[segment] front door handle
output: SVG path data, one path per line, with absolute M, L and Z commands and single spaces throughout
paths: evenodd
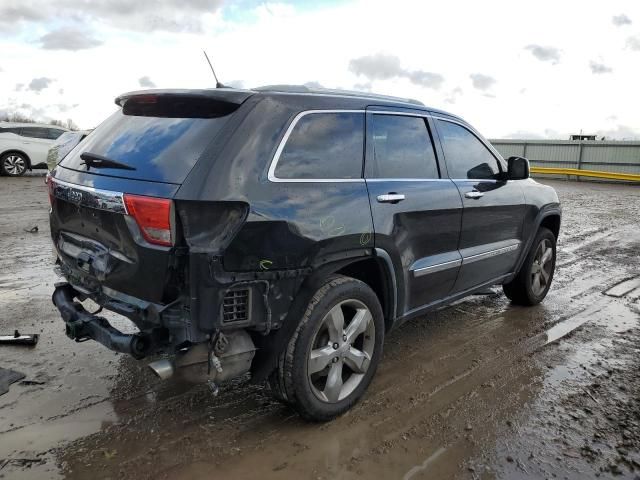
M 478 199 L 484 196 L 484 194 L 483 192 L 475 191 L 469 191 L 464 194 L 465 197 L 471 199 Z
M 389 193 L 388 194 L 384 194 L 380 195 L 377 196 L 377 201 L 380 203 L 390 203 L 394 204 L 399 202 L 405 200 L 405 194 Z

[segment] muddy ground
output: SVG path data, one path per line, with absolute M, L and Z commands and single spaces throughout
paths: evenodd
M 204 387 L 159 381 L 140 363 L 90 342 L 75 344 L 65 337 L 61 321 L 50 300 L 54 277 L 47 219 L 47 197 L 41 175 L 16 179 L 0 178 L 0 324 L 3 332 L 41 333 L 41 342 L 34 348 L 0 346 L 0 365 L 26 373 L 26 379 L 0 398 L 0 478 L 133 478 L 137 479 L 256 478 L 266 479 L 455 478 L 468 479 L 517 478 L 640 478 L 640 284 L 636 280 L 640 274 L 640 187 L 547 181 L 558 190 L 564 209 L 556 278 L 545 303 L 531 309 L 511 306 L 498 287 L 493 294 L 471 297 L 440 311 L 407 323 L 387 337 L 383 362 L 364 400 L 346 415 L 328 424 L 307 424 L 287 408 L 271 400 L 265 388 L 240 381 L 222 387 L 217 399 Z M 606 291 L 627 280 L 624 284 L 606 295 Z M 37 224 L 38 233 L 25 232 Z

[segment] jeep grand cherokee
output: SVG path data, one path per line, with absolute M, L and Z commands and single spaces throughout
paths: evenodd
M 116 351 L 154 359 L 150 366 L 163 379 L 175 374 L 216 383 L 251 372 L 253 381 L 268 380 L 273 394 L 311 420 L 328 420 L 346 411 L 364 394 L 380 362 L 385 334 L 405 321 L 498 283 L 514 304 L 535 305 L 547 295 L 553 277 L 561 210 L 555 191 L 530 179 L 527 159 L 515 156 L 506 160 L 464 119 L 411 100 L 350 92 L 277 86 L 253 89 L 157 90 L 127 93 L 115 99 L 119 109 L 67 155 L 50 175 L 51 233 L 58 257 L 57 271 L 67 281 L 57 284 L 52 298 L 66 324 L 67 335 L 77 341 L 92 339 Z M 125 335 L 79 303 L 89 298 L 106 309 L 129 318 L 140 331 Z

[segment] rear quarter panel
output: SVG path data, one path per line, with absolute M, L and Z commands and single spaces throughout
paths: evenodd
M 178 192 L 176 198 L 193 199 L 204 201 L 238 201 L 247 203 L 250 207 L 247 220 L 227 249 L 224 256 L 224 268 L 229 271 L 273 270 L 305 267 L 339 252 L 373 247 L 371 215 L 365 181 L 309 183 L 287 182 L 270 182 L 267 175 L 269 166 L 284 132 L 295 115 L 306 108 L 287 104 L 270 98 L 255 101 L 251 99 L 242 107 L 245 111 L 235 119 L 238 123 L 229 127 L 234 132 L 226 145 L 207 162 L 199 162 Z
M 291 274 L 297 276 L 289 282 L 291 289 L 285 288 L 287 282 L 273 282 L 269 292 L 274 324 L 284 320 L 287 310 L 306 274 L 299 272 L 331 262 L 373 253 L 372 220 L 365 181 L 308 183 L 296 182 L 273 182 L 268 179 L 268 170 L 278 145 L 292 119 L 301 111 L 318 106 L 294 105 L 268 97 L 259 99 L 249 99 L 229 129 L 229 139 L 222 149 L 214 149 L 207 161 L 198 163 L 178 192 L 175 199 L 196 200 L 203 202 L 241 202 L 249 206 L 247 218 L 224 252 L 198 253 L 199 257 L 191 256 L 192 265 L 212 264 L 218 255 L 222 267 L 232 281 L 247 277 L 276 279 Z M 203 300 L 202 311 L 208 308 L 205 304 L 221 286 L 204 268 L 201 274 L 209 276 L 203 281 L 198 280 L 200 287 L 195 296 Z

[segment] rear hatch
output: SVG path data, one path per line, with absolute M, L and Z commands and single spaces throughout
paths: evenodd
M 177 297 L 183 278 L 175 248 L 181 244 L 181 231 L 172 198 L 196 163 L 210 157 L 210 147 L 222 145 L 216 138 L 227 133 L 224 127 L 251 92 L 221 89 L 198 91 L 161 91 L 137 92 L 119 97 L 116 102 L 123 107 L 106 120 L 66 156 L 52 173 L 49 182 L 51 208 L 51 234 L 64 272 L 75 286 L 92 293 L 100 291 L 113 295 L 109 289 L 136 298 L 156 303 L 168 303 Z

